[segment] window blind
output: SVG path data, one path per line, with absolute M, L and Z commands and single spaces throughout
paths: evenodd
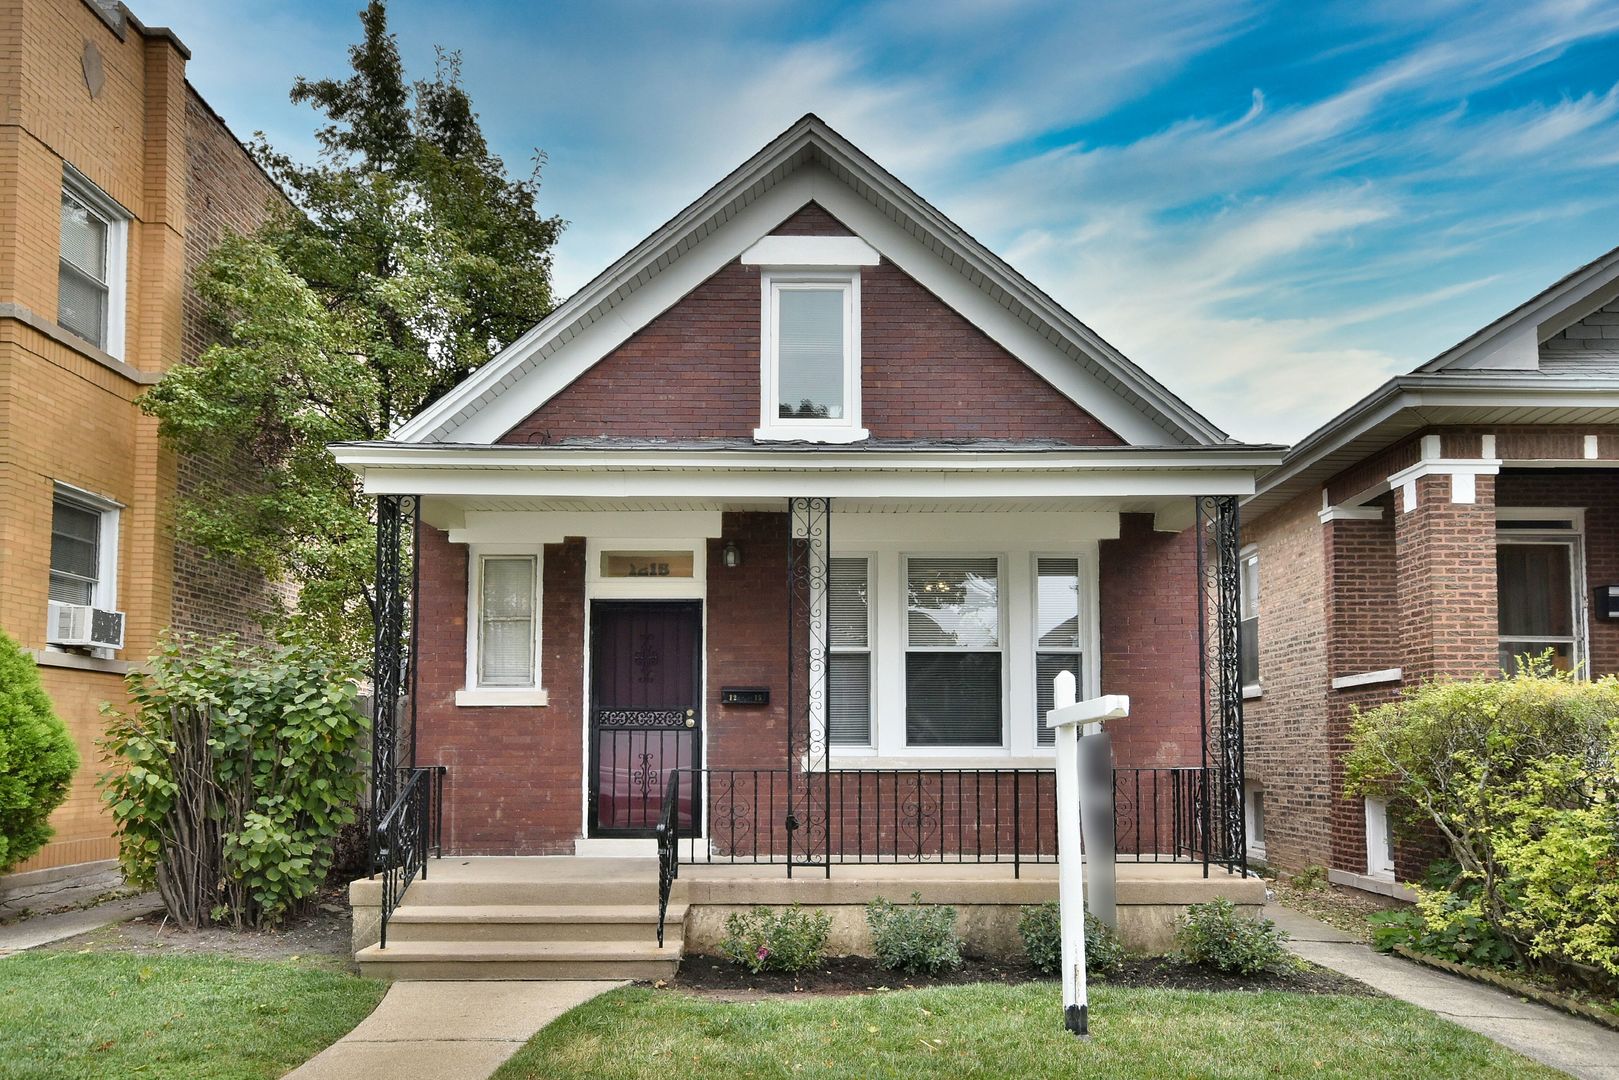
M 51 563 L 48 593 L 49 599 L 61 602 L 86 605 L 94 603 L 96 586 L 99 580 L 101 513 L 59 497 L 54 501 L 51 540 Z
M 534 683 L 534 625 L 535 559 L 531 557 L 487 557 L 482 560 L 482 584 L 480 598 L 480 643 L 479 654 L 480 686 L 526 686 Z
M 829 560 L 827 589 L 829 662 L 828 674 L 827 730 L 830 743 L 863 746 L 871 743 L 871 662 L 869 628 L 869 563 L 862 557 L 834 557 Z
M 999 652 L 978 651 L 942 652 L 908 652 L 906 658 L 907 743 L 912 746 L 1001 746 L 1002 660 Z
M 108 225 L 69 192 L 63 191 L 61 206 L 59 297 L 58 323 L 74 333 L 99 346 L 105 346 L 107 293 Z

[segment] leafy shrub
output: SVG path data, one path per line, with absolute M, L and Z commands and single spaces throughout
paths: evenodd
M 907 974 L 935 975 L 959 967 L 962 961 L 960 940 L 956 932 L 957 911 L 954 907 L 946 905 L 923 905 L 919 893 L 913 893 L 911 905 L 899 906 L 879 897 L 867 905 L 865 917 L 872 934 L 876 958 L 883 967 Z
M 1548 657 L 1526 658 L 1516 675 L 1499 679 L 1431 683 L 1405 692 L 1400 699 L 1356 715 L 1351 734 L 1352 749 L 1347 762 L 1348 792 L 1392 798 L 1410 820 L 1427 822 L 1443 837 L 1456 870 L 1451 880 L 1417 887 L 1424 931 L 1411 937 L 1411 947 L 1459 953 L 1480 962 L 1503 946 L 1515 965 L 1602 988 L 1619 987 L 1619 801 L 1611 794 L 1619 789 L 1619 678 L 1608 676 L 1587 683 L 1552 668 Z M 1402 920 L 1390 920 L 1387 934 L 1395 935 Z
M 1060 906 L 1054 902 L 1021 908 L 1018 929 L 1029 963 L 1038 971 L 1049 974 L 1057 972 L 1061 965 L 1061 931 Z M 1087 977 L 1103 979 L 1122 970 L 1126 952 L 1116 933 L 1107 925 L 1087 910 L 1085 914 L 1085 956 Z
M 1277 929 L 1272 921 L 1263 917 L 1240 915 L 1229 899 L 1219 897 L 1214 900 L 1189 906 L 1177 930 L 1180 959 L 1189 964 L 1213 968 L 1222 972 L 1249 975 L 1293 969 L 1299 964 L 1285 946 L 1288 934 Z
M 6 634 L 0 631 L 0 873 L 35 854 L 51 835 L 48 817 L 66 797 L 69 780 L 79 764 L 78 752 L 44 691 L 34 661 Z
M 246 649 L 229 637 L 209 645 L 194 638 L 164 642 L 144 673 L 132 673 L 125 681 L 135 709 L 128 714 L 108 709 L 104 747 L 114 766 L 99 781 L 119 831 L 120 859 L 131 883 L 156 887 L 172 919 L 189 929 L 214 919 L 238 926 L 274 923 L 313 895 L 326 878 L 342 828 L 354 820 L 363 789 L 362 742 L 365 725 L 355 706 L 357 671 L 331 662 L 320 648 L 304 642 Z
M 783 910 L 758 907 L 747 913 L 732 913 L 725 922 L 726 935 L 720 944 L 723 955 L 757 974 L 763 971 L 801 972 L 819 967 L 824 959 L 831 925 L 831 917 L 822 911 L 806 912 L 796 904 Z

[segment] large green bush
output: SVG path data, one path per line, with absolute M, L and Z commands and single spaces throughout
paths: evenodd
M 51 835 L 48 817 L 64 799 L 72 775 L 80 761 L 72 741 L 44 691 L 34 661 L 7 635 L 0 631 L 0 873 L 35 854 Z
M 1218 897 L 1211 901 L 1189 905 L 1179 923 L 1176 935 L 1180 957 L 1185 963 L 1248 976 L 1296 969 L 1300 962 L 1285 948 L 1288 935 L 1267 918 L 1240 914 L 1229 899 Z
M 1457 869 L 1450 881 L 1418 887 L 1420 915 L 1431 938 L 1445 945 L 1460 933 L 1464 942 L 1501 940 L 1518 966 L 1607 988 L 1619 986 L 1619 688 L 1615 676 L 1588 681 L 1552 669 L 1547 658 L 1526 660 L 1516 675 L 1500 679 L 1438 682 L 1407 691 L 1400 699 L 1358 714 L 1352 726 L 1347 791 L 1391 798 L 1407 820 L 1431 825 L 1444 839 Z
M 363 785 L 362 739 L 365 725 L 355 705 L 357 673 L 308 642 L 245 648 L 229 637 L 210 644 L 195 638 L 165 642 L 144 673 L 131 674 L 126 683 L 135 708 L 126 713 L 107 710 L 109 725 L 104 745 L 114 765 L 100 780 L 120 833 L 121 862 L 131 882 L 156 886 L 172 918 L 187 929 L 215 919 L 238 926 L 274 923 L 313 895 L 326 878 L 341 828 L 355 819 Z
M 1018 929 L 1027 958 L 1034 969 L 1046 974 L 1058 973 L 1061 966 L 1061 929 L 1060 906 L 1056 901 L 1021 908 Z M 1087 977 L 1102 980 L 1122 970 L 1126 957 L 1125 949 L 1116 932 L 1086 909 L 1084 917 L 1085 963 Z

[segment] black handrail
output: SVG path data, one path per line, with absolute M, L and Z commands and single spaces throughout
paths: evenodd
M 371 877 L 382 876 L 382 893 L 380 907 L 379 948 L 385 948 L 388 922 L 418 874 L 426 880 L 428 856 L 440 857 L 442 852 L 442 801 L 446 766 L 401 769 L 405 777 L 394 803 L 377 822 L 375 833 L 376 860 Z
M 659 863 L 659 889 L 657 939 L 660 950 L 664 944 L 666 914 L 673 883 L 678 876 L 678 843 L 680 769 L 673 769 L 670 773 L 655 831 Z

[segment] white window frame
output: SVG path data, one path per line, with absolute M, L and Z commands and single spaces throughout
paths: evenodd
M 829 554 L 829 559 L 858 560 L 866 565 L 866 643 L 864 647 L 832 644 L 830 630 L 830 605 L 826 590 L 814 581 L 816 595 L 812 600 L 816 613 L 824 612 L 824 631 L 822 635 L 827 653 L 827 676 L 830 680 L 831 656 L 838 654 L 862 654 L 868 656 L 868 712 L 870 720 L 867 741 L 863 743 L 831 742 L 825 709 L 830 707 L 830 691 L 826 696 L 826 702 L 816 702 L 816 714 L 811 720 L 825 738 L 826 745 L 836 753 L 869 752 L 875 747 L 878 733 L 878 653 L 876 635 L 876 559 L 873 553 L 836 551 Z
M 456 691 L 456 705 L 462 706 L 548 706 L 548 692 L 544 689 L 541 664 L 543 633 L 543 547 L 538 545 L 480 545 L 469 545 L 466 641 L 466 666 L 464 687 Z M 480 652 L 482 629 L 482 591 L 484 562 L 490 558 L 531 558 L 534 564 L 532 685 L 518 686 L 485 686 L 481 684 Z
M 91 607 L 103 610 L 118 610 L 118 558 L 122 504 L 107 498 L 68 484 L 57 482 L 53 485 L 51 531 L 54 532 L 54 514 L 56 501 L 67 502 L 83 510 L 100 515 L 100 525 L 97 543 L 97 567 L 98 577 L 92 588 Z M 113 650 L 97 649 L 93 653 L 110 656 Z M 47 564 L 48 577 L 55 570 Z M 55 651 L 58 646 L 48 646 Z
M 1012 714 L 1009 689 L 1014 657 L 1008 616 L 1010 577 L 1007 570 L 1009 561 L 1004 553 L 989 551 L 961 551 L 919 550 L 901 553 L 899 564 L 899 647 L 897 677 L 900 700 L 898 724 L 903 752 L 907 754 L 935 754 L 958 755 L 980 753 L 996 754 L 1008 750 Z M 907 678 L 908 655 L 913 652 L 944 653 L 998 653 L 1001 659 L 1000 716 L 1000 733 L 998 743 L 962 745 L 909 744 Z M 908 602 L 909 564 L 914 559 L 972 559 L 992 559 L 996 561 L 997 644 L 994 648 L 958 646 L 912 646 L 909 641 L 909 617 Z
M 870 433 L 861 426 L 861 385 L 860 272 L 845 270 L 768 270 L 761 272 L 761 423 L 754 433 L 754 438 L 764 441 L 796 440 L 827 443 L 850 443 L 866 439 Z M 843 417 L 835 419 L 783 418 L 779 416 L 779 340 L 777 311 L 780 292 L 797 288 L 840 289 L 844 299 L 844 328 Z
M 1496 545 L 1526 545 L 1563 546 L 1569 549 L 1571 616 L 1572 636 L 1551 635 L 1534 637 L 1497 634 L 1498 644 L 1569 643 L 1571 666 L 1576 678 L 1588 678 L 1588 615 L 1584 536 L 1584 508 L 1558 507 L 1497 507 Z M 1498 524 L 1517 520 L 1567 521 L 1567 529 L 1515 528 Z
M 127 271 L 130 213 L 76 169 L 63 163 L 62 192 L 78 201 L 104 224 L 107 230 L 107 292 L 104 342 L 89 341 L 64 325 L 61 330 L 121 361 L 125 352 L 125 311 L 127 300 Z M 64 258 L 58 250 L 58 281 L 60 281 L 60 265 Z
M 1393 845 L 1391 824 L 1386 801 L 1380 798 L 1366 797 L 1364 801 L 1366 860 L 1368 875 L 1379 880 L 1394 880 L 1395 874 L 1394 862 L 1391 855 Z
M 1247 782 L 1244 786 L 1244 811 L 1246 847 L 1249 853 L 1261 860 L 1266 859 L 1266 849 L 1263 837 L 1264 815 L 1263 811 L 1265 790 L 1261 784 Z M 1256 798 L 1260 810 L 1256 813 Z M 1256 822 L 1260 828 L 1255 828 Z
M 1262 584 L 1260 578 L 1262 563 L 1257 545 L 1249 545 L 1240 550 L 1238 561 L 1239 583 L 1239 635 L 1241 623 L 1251 619 L 1256 623 L 1254 669 L 1255 677 L 1252 682 L 1244 681 L 1242 688 L 1244 699 L 1250 699 L 1262 696 L 1263 682 L 1258 652 L 1260 611 Z M 1246 595 L 1245 582 L 1247 578 L 1247 570 L 1250 564 L 1253 568 L 1254 593 L 1251 611 Z
M 1091 625 L 1091 617 L 1097 610 L 1094 598 L 1086 595 L 1095 590 L 1087 571 L 1087 558 L 1078 551 L 1038 550 L 1029 554 L 1029 645 L 1026 664 L 1021 665 L 1025 678 L 1033 689 L 1034 706 L 1031 728 L 1034 749 L 1038 752 L 1054 752 L 1055 739 L 1042 746 L 1038 736 L 1046 729 L 1044 716 L 1038 714 L 1038 658 L 1041 653 L 1063 653 L 1078 657 L 1077 687 L 1082 698 L 1097 696 L 1089 689 L 1091 681 L 1088 669 L 1094 661 L 1090 646 L 1099 636 Z M 1039 562 L 1043 559 L 1075 559 L 1079 584 L 1078 643 L 1076 647 L 1042 647 L 1040 643 L 1039 614 Z

